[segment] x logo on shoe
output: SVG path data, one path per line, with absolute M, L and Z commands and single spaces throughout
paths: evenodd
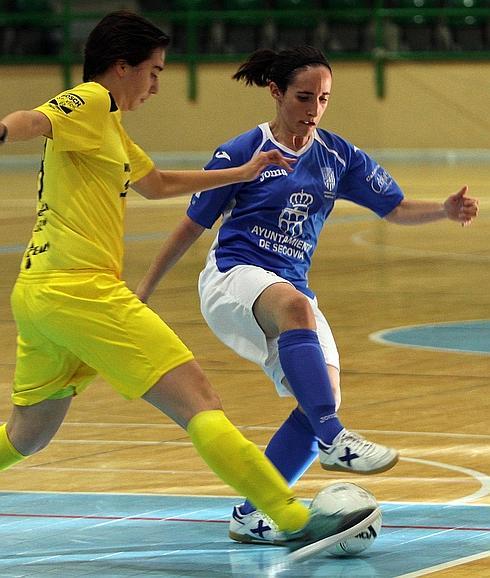
M 271 527 L 264 523 L 264 520 L 260 519 L 258 523 L 257 527 L 252 529 L 251 530 L 252 533 L 258 535 L 260 538 L 265 539 L 264 532 L 270 531 Z
M 352 467 L 352 463 L 351 462 L 355 459 L 359 457 L 359 455 L 355 453 L 352 453 L 349 447 L 346 447 L 346 451 L 344 456 L 338 458 L 341 462 L 345 462 L 348 467 Z

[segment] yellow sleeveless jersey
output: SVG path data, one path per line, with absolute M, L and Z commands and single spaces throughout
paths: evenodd
M 62 93 L 36 109 L 48 117 L 52 126 L 52 138 L 46 139 L 43 158 L 39 175 L 37 217 L 30 242 L 24 254 L 21 267 L 23 277 L 31 273 L 48 275 L 76 270 L 109 270 L 119 277 L 121 273 L 123 254 L 123 224 L 127 190 L 131 182 L 139 180 L 152 170 L 154 162 L 128 136 L 121 124 L 121 114 L 109 92 L 98 83 L 89 81 Z

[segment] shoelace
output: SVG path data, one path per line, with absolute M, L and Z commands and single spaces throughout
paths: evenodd
M 266 514 L 262 512 L 256 511 L 255 513 L 261 518 L 270 526 L 271 530 L 276 531 L 277 533 L 281 533 L 280 532 L 276 523 Z
M 374 453 L 376 448 L 376 444 L 367 440 L 361 436 L 352 432 L 346 432 L 341 438 L 342 442 L 346 441 L 352 445 L 353 449 L 359 448 L 363 450 L 363 453 Z
M 255 511 L 249 514 L 252 518 L 257 519 L 261 519 L 269 525 L 273 531 L 280 533 L 277 525 L 268 515 L 261 511 Z M 241 512 L 240 508 L 237 508 L 239 519 L 234 516 L 236 521 L 240 522 L 240 523 L 244 524 L 243 519 L 248 515 Z

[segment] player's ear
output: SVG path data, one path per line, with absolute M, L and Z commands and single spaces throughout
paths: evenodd
M 114 68 L 119 77 L 123 77 L 126 73 L 128 66 L 127 62 L 125 60 L 119 59 L 121 60 L 117 60 L 114 64 Z
M 277 84 L 271 81 L 269 84 L 269 88 L 271 96 L 277 101 L 280 102 L 282 101 L 283 94 L 282 92 L 277 85 Z

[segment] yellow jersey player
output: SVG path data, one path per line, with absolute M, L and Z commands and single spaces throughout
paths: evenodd
M 130 186 L 147 199 L 161 199 L 255 179 L 265 168 L 275 166 L 291 172 L 291 162 L 277 150 L 265 151 L 239 167 L 207 171 L 158 171 L 149 156 L 129 138 L 121 123 L 121 112 L 135 110 L 159 90 L 159 76 L 163 68 L 169 37 L 149 21 L 132 12 L 120 11 L 104 16 L 89 36 L 85 51 L 83 83 L 52 98 L 34 110 L 13 112 L 0 120 L 0 143 L 46 137 L 39 179 L 37 218 L 11 298 L 18 334 L 18 350 L 12 398 L 13 408 L 8 422 L 0 428 L 0 469 L 5 469 L 46 447 L 61 425 L 74 395 L 80 394 L 98 373 L 127 399 L 143 398 L 187 430 L 195 446 L 210 467 L 228 484 L 249 498 L 301 547 L 327 540 L 329 544 L 368 527 L 373 512 L 363 510 L 350 517 L 314 515 L 294 497 L 286 482 L 257 447 L 243 437 L 226 418 L 219 399 L 188 348 L 168 326 L 130 291 L 121 278 L 123 251 L 123 222 L 127 191 Z

